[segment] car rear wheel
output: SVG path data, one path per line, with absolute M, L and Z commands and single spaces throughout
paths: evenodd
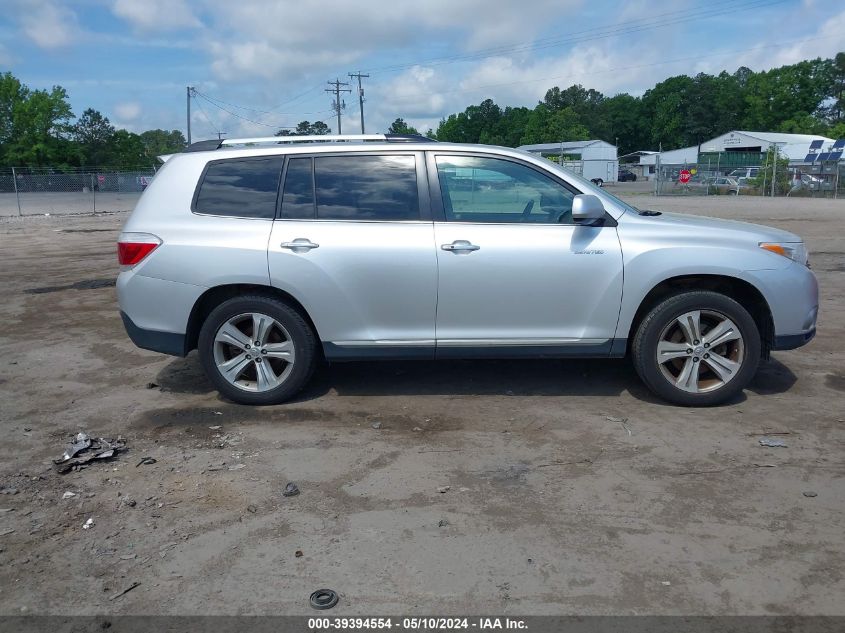
M 722 403 L 739 393 L 756 373 L 760 356 L 760 335 L 754 319 L 740 304 L 725 295 L 708 291 L 695 291 L 672 296 L 650 310 L 639 326 L 632 347 L 632 353 L 635 367 L 642 380 L 653 393 L 673 403 L 686 406 L 708 406 Z
M 259 296 L 247 296 L 226 301 L 212 311 L 201 328 L 198 344 L 199 356 L 207 376 L 224 397 L 242 404 L 264 405 L 284 402 L 301 390 L 313 373 L 317 360 L 317 340 L 309 325 L 297 311 L 277 299 Z

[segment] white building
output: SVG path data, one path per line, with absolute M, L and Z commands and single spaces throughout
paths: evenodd
M 733 131 L 703 142 L 699 145 L 641 156 L 639 163 L 653 177 L 656 164 L 675 167 L 699 163 L 699 153 L 729 155 L 733 153 L 762 154 L 776 146 L 779 155 L 787 158 L 792 163 L 801 163 L 808 154 L 810 143 L 815 140 L 822 140 L 825 147 L 832 144 L 834 139 L 816 135 L 769 132 Z M 735 167 L 728 155 L 723 164 Z
M 521 146 L 518 149 L 549 157 L 554 157 L 563 167 L 571 170 L 587 179 L 600 179 L 604 182 L 615 182 L 617 178 L 618 168 L 617 147 L 601 140 L 548 143 Z

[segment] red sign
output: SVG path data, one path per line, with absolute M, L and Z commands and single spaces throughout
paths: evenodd
M 103 175 L 98 175 L 97 178 L 99 183 L 101 184 L 105 182 L 105 176 Z
M 688 183 L 690 181 L 691 177 L 691 172 L 685 169 L 680 171 L 679 177 L 679 181 L 684 184 Z

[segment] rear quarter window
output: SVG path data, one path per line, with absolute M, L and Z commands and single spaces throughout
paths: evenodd
M 198 186 L 192 210 L 200 214 L 249 218 L 274 219 L 283 160 L 282 156 L 266 157 L 228 159 L 213 161 L 208 164 Z

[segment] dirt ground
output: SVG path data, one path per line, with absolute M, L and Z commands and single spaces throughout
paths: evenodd
M 845 456 L 845 248 L 845 201 L 705 198 L 657 199 L 640 195 L 638 206 L 745 219 L 796 231 L 806 237 L 823 293 L 818 338 L 802 350 L 774 354 L 741 399 L 721 408 L 690 410 L 665 405 L 648 395 L 626 361 L 501 361 L 338 364 L 322 370 L 311 388 L 292 404 L 259 409 L 222 402 L 202 374 L 195 354 L 181 360 L 135 349 L 123 331 L 110 282 L 118 272 L 113 244 L 125 216 L 17 218 L 0 222 L 0 429 L 3 445 L 0 469 L 0 614 L 313 614 L 307 596 L 318 587 L 338 590 L 341 603 L 326 614 L 845 614 Z M 81 471 L 58 474 L 51 466 L 69 438 L 77 432 L 127 439 L 128 451 Z M 758 441 L 765 433 L 785 441 L 787 448 L 762 448 Z M 299 484 L 300 496 L 281 496 L 289 481 Z

